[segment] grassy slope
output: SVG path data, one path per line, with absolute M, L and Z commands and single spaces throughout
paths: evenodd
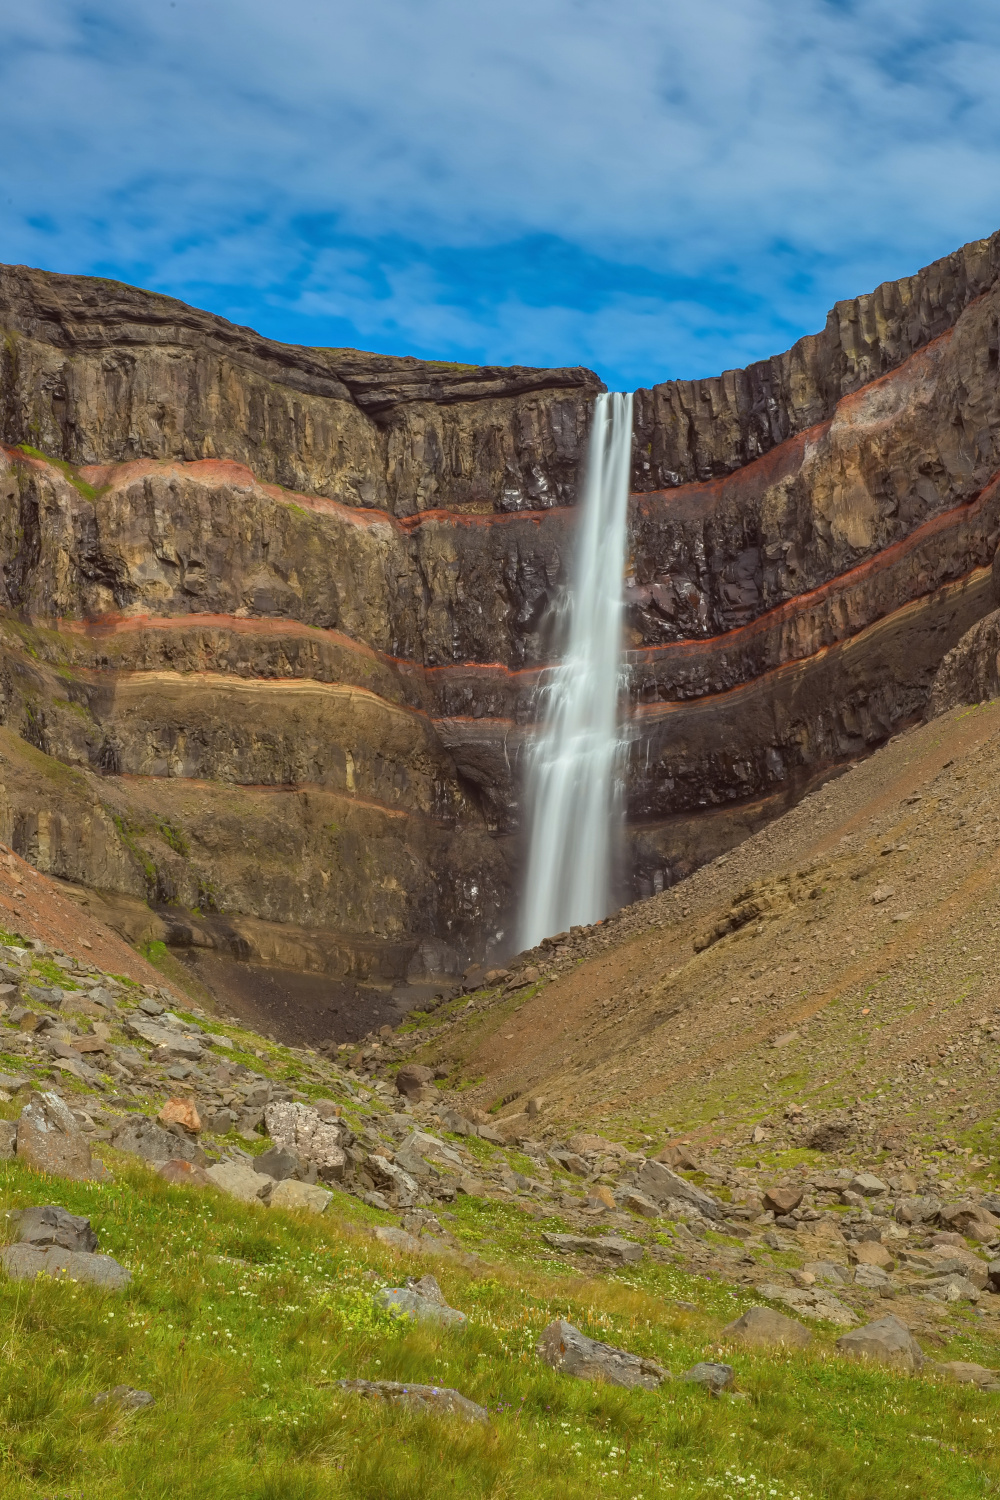
M 124 1295 L 50 1282 L 0 1284 L 4 1332 L 0 1384 L 0 1461 L 9 1500 L 255 1497 L 272 1500 L 340 1495 L 396 1500 L 450 1496 L 816 1496 L 857 1500 L 889 1494 L 979 1496 L 1000 1486 L 994 1439 L 995 1398 L 849 1365 L 832 1353 L 833 1332 L 817 1334 L 813 1354 L 789 1356 L 731 1352 L 745 1401 L 712 1400 L 696 1387 L 671 1382 L 658 1393 L 625 1392 L 560 1377 L 540 1364 L 532 1349 L 539 1330 L 562 1315 L 593 1335 L 655 1357 L 677 1373 L 719 1349 L 720 1330 L 749 1300 L 727 1288 L 656 1265 L 586 1281 L 503 1252 L 516 1227 L 498 1215 L 495 1265 L 473 1270 L 431 1257 L 402 1259 L 365 1232 L 366 1210 L 342 1195 L 321 1220 L 244 1206 L 210 1193 L 168 1187 L 153 1173 L 108 1153 L 117 1175 L 113 1186 L 46 1181 L 12 1162 L 0 1169 L 2 1207 L 52 1200 L 91 1217 L 103 1248 L 133 1268 L 134 1282 Z M 332 1386 L 341 1375 L 450 1384 L 491 1409 L 491 1425 L 484 1430 L 364 1403 Z M 470 1315 L 466 1333 L 440 1333 L 392 1322 L 372 1307 L 373 1290 L 432 1269 L 450 1301 Z M 152 1391 L 158 1404 L 131 1416 L 91 1405 L 94 1394 L 121 1382 Z M 984 1351 L 963 1339 L 950 1352 L 969 1358 Z

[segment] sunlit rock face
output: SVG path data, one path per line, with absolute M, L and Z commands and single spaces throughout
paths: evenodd
M 52 873 L 153 905 L 168 936 L 331 976 L 389 980 L 461 966 L 506 932 L 519 875 L 522 774 L 541 669 L 558 654 L 575 520 L 574 501 L 598 379 L 586 370 L 483 369 L 279 345 L 166 298 L 101 281 L 0 268 L 0 495 L 2 836 Z M 636 392 L 626 631 L 631 737 L 627 783 L 630 859 L 622 894 L 640 894 L 675 880 L 923 712 L 940 659 L 995 604 L 990 569 L 1000 532 L 998 350 L 1000 249 L 997 236 L 832 312 L 824 333 L 748 370 Z

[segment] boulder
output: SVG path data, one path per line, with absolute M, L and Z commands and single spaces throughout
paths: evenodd
M 403 1288 L 385 1288 L 376 1293 L 374 1299 L 375 1305 L 394 1316 L 411 1318 L 415 1321 L 462 1329 L 467 1326 L 467 1318 L 465 1314 L 448 1306 L 434 1276 L 427 1275 Z
M 723 1337 L 755 1347 L 782 1346 L 792 1348 L 804 1348 L 812 1342 L 812 1333 L 799 1322 L 766 1307 L 754 1306 L 722 1330 Z
M 164 1128 L 144 1115 L 136 1115 L 128 1118 L 113 1130 L 111 1144 L 120 1151 L 135 1155 L 152 1164 L 156 1165 L 175 1159 L 204 1162 L 205 1157 L 196 1144 Z
M 173 1158 L 157 1167 L 157 1174 L 172 1185 L 204 1188 L 211 1185 L 212 1180 L 201 1166 L 180 1158 Z
M 98 1163 L 95 1169 L 88 1143 L 68 1106 L 54 1092 L 33 1093 L 21 1113 L 17 1125 L 15 1150 L 18 1160 L 38 1171 L 78 1180 L 86 1180 L 105 1175 L 103 1167 Z
M 366 1165 L 377 1185 L 394 1196 L 397 1206 L 401 1208 L 414 1206 L 420 1195 L 420 1190 L 416 1181 L 394 1162 L 389 1162 L 387 1158 L 373 1153 L 368 1157 Z
M 197 1109 L 191 1099 L 171 1098 L 164 1105 L 159 1112 L 157 1117 L 160 1123 L 165 1126 L 176 1124 L 193 1134 L 199 1133 L 202 1129 L 202 1122 Z
M 645 1162 L 637 1175 L 636 1184 L 640 1191 L 657 1203 L 662 1203 L 671 1200 L 678 1200 L 697 1209 L 705 1218 L 719 1219 L 723 1216 L 721 1204 L 711 1195 L 682 1177 L 662 1163 L 650 1160 Z
M 848 1184 L 850 1190 L 865 1197 L 877 1196 L 888 1193 L 888 1186 L 872 1173 L 863 1172 L 855 1175 Z
M 763 1198 L 764 1209 L 771 1211 L 777 1215 L 787 1215 L 800 1205 L 804 1195 L 804 1186 L 786 1184 L 773 1187 L 766 1191 Z
M 543 1231 L 542 1239 L 559 1253 L 594 1256 L 621 1264 L 637 1263 L 643 1259 L 645 1253 L 642 1245 L 616 1236 L 604 1236 L 596 1238 L 566 1233 Z
M 698 1383 L 708 1390 L 711 1395 L 717 1396 L 734 1385 L 734 1372 L 731 1366 L 716 1362 L 704 1361 L 696 1364 L 680 1376 L 681 1380 Z
M 924 1357 L 918 1344 L 904 1324 L 892 1314 L 865 1326 L 852 1330 L 838 1338 L 836 1347 L 846 1357 L 861 1361 L 868 1361 L 913 1373 L 922 1367 Z
M 270 1176 L 278 1182 L 293 1178 L 298 1179 L 303 1175 L 301 1162 L 296 1154 L 280 1146 L 275 1146 L 255 1157 L 253 1163 L 254 1170 Z
M 883 1269 L 891 1268 L 893 1264 L 893 1257 L 887 1248 L 876 1240 L 858 1241 L 851 1245 L 848 1252 L 850 1258 L 855 1264 L 879 1267 Z
M 347 1161 L 342 1145 L 345 1129 L 338 1120 L 324 1120 L 317 1110 L 298 1102 L 278 1101 L 265 1105 L 264 1121 L 268 1134 L 278 1147 L 295 1154 L 300 1160 L 314 1163 L 319 1176 L 326 1181 L 340 1181 L 344 1177 Z
M 939 1199 L 931 1195 L 910 1195 L 899 1198 L 896 1202 L 895 1216 L 899 1222 L 905 1224 L 926 1223 L 934 1221 L 938 1216 L 942 1205 Z
M 257 1173 L 250 1167 L 239 1162 L 223 1161 L 209 1167 L 206 1173 L 212 1184 L 228 1195 L 247 1203 L 257 1203 L 268 1197 L 274 1185 L 274 1180 L 264 1174 Z
M 629 1211 L 651 1219 L 660 1217 L 660 1208 L 651 1199 L 634 1189 L 627 1189 L 619 1195 L 619 1206 Z
M 879 1265 L 866 1263 L 862 1263 L 857 1266 L 854 1278 L 855 1285 L 882 1292 L 885 1295 L 891 1295 L 892 1281 L 886 1271 Z
M 543 1330 L 537 1345 L 537 1352 L 543 1361 L 557 1371 L 582 1379 L 603 1381 L 620 1387 L 656 1390 L 670 1373 L 655 1362 L 589 1338 L 564 1320 L 556 1320 Z
M 319 1214 L 324 1212 L 333 1198 L 333 1193 L 318 1185 L 287 1178 L 275 1183 L 271 1190 L 269 1201 L 269 1207 L 303 1211 Z
M 795 1313 L 808 1318 L 831 1322 L 838 1326 L 850 1328 L 858 1321 L 853 1312 L 830 1291 L 815 1286 L 787 1288 L 774 1284 L 763 1283 L 757 1286 L 757 1292 L 770 1300 L 780 1302 L 789 1307 Z
M 0 1160 L 10 1160 L 14 1158 L 16 1147 L 17 1122 L 4 1120 L 0 1122 Z
M 456 1416 L 465 1421 L 481 1423 L 489 1422 L 487 1410 L 450 1388 L 386 1381 L 344 1380 L 337 1381 L 338 1388 L 368 1399 L 383 1400 L 419 1411 Z
M 829 1285 L 845 1285 L 849 1283 L 851 1278 L 846 1268 L 838 1264 L 824 1260 L 805 1262 L 802 1268 L 805 1272 L 813 1275 L 816 1281 Z
M 16 1280 L 31 1280 L 38 1275 L 87 1283 L 113 1290 L 125 1288 L 131 1282 L 131 1273 L 110 1256 L 79 1251 L 66 1250 L 60 1247 L 18 1243 L 0 1248 L 0 1262 L 9 1277 Z
M 943 1204 L 939 1215 L 940 1221 L 953 1231 L 965 1237 L 974 1239 L 982 1243 L 989 1243 L 996 1239 L 1000 1233 L 1000 1223 L 982 1204 L 966 1201 Z
M 16 1241 L 41 1246 L 51 1246 L 73 1251 L 93 1252 L 97 1250 L 98 1240 L 89 1220 L 72 1214 L 60 1206 L 43 1205 L 8 1212 L 7 1219 L 16 1233 Z
M 402 1066 L 397 1073 L 395 1081 L 397 1091 L 414 1102 L 418 1102 L 430 1093 L 429 1087 L 432 1083 L 434 1075 L 433 1069 L 422 1065 L 410 1063 Z
M 376 1226 L 372 1231 L 373 1237 L 381 1243 L 399 1252 L 411 1254 L 416 1253 L 421 1253 L 425 1247 L 421 1246 L 418 1238 L 401 1229 L 390 1226 Z

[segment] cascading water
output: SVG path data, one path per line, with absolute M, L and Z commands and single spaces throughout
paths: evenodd
M 562 662 L 548 677 L 546 714 L 528 761 L 527 800 L 530 836 L 526 884 L 519 928 L 520 947 L 532 947 L 546 936 L 603 918 L 608 912 L 613 839 L 619 797 L 617 767 L 621 745 L 618 716 L 623 590 L 632 434 L 632 395 L 615 393 L 596 397 L 588 450 L 573 573 L 568 648 Z

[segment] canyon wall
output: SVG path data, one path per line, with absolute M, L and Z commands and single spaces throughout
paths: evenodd
M 597 378 L 586 370 L 483 369 L 277 344 L 167 298 L 96 280 L 0 267 L 0 834 L 45 870 L 153 909 L 152 933 L 290 969 L 387 983 L 503 949 L 517 876 L 520 780 L 540 675 L 557 652 L 579 470 Z M 627 597 L 631 713 L 628 787 L 631 895 L 672 883 L 923 711 L 942 657 L 996 604 L 991 566 L 1000 534 L 999 235 L 905 280 L 833 309 L 824 332 L 772 360 L 705 382 L 674 382 L 637 393 Z

